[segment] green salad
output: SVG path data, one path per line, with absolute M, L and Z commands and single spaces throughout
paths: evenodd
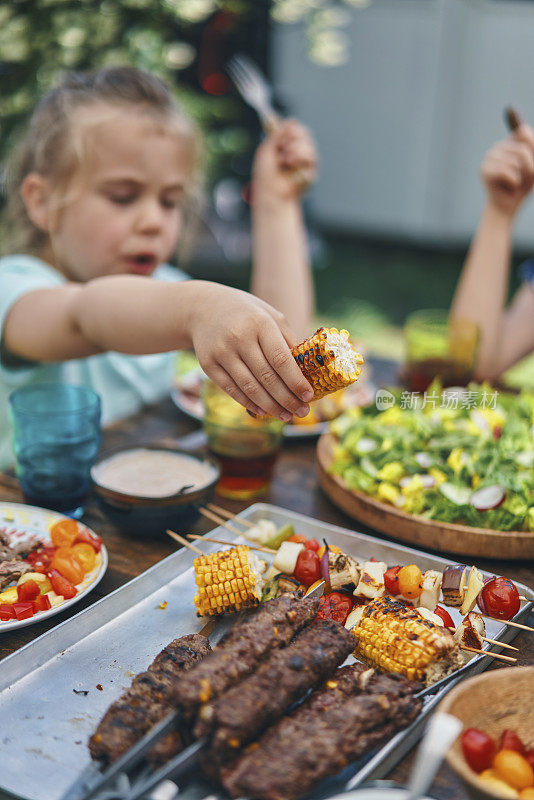
M 342 477 L 349 489 L 359 491 L 408 513 L 435 520 L 503 531 L 514 530 L 534 531 L 534 394 L 524 392 L 518 395 L 497 393 L 488 386 L 472 384 L 465 390 L 443 390 L 436 381 L 423 396 L 391 389 L 395 403 L 381 412 L 375 405 L 347 411 L 332 423 L 330 429 L 338 439 L 330 472 Z

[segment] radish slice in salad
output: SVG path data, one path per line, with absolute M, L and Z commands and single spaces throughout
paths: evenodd
M 445 498 L 456 505 L 464 505 L 468 504 L 471 496 L 471 492 L 467 487 L 459 486 L 444 481 L 439 487 L 439 490 Z
M 414 454 L 414 458 L 419 465 L 424 469 L 428 469 L 432 466 L 434 462 L 432 457 L 429 453 L 425 452 L 417 452 Z
M 435 478 L 433 476 L 426 474 L 415 474 L 402 477 L 399 481 L 399 485 L 403 488 L 409 486 L 411 482 L 414 477 L 418 477 L 421 481 L 424 488 L 431 488 L 435 486 L 436 482 Z
M 471 495 L 469 502 L 477 511 L 485 511 L 494 509 L 500 506 L 503 502 L 505 498 L 505 491 L 500 485 L 492 485 L 478 490 Z
M 371 452 L 375 450 L 378 445 L 376 441 L 368 437 L 363 437 L 356 443 L 355 447 L 356 451 L 360 454 L 366 454 Z

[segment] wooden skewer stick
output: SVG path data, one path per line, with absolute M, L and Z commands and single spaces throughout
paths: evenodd
M 239 523 L 246 527 L 250 528 L 254 528 L 256 526 L 248 520 L 244 519 L 233 513 L 213 503 L 208 503 L 207 508 L 225 518 L 233 520 L 237 523 Z
M 198 555 L 203 555 L 202 551 L 194 545 L 192 544 L 186 539 L 182 537 L 178 534 L 171 530 L 167 529 L 166 533 L 174 539 Z
M 225 545 L 230 546 L 235 546 L 234 543 L 226 541 L 221 539 L 210 537 L 191 534 L 188 534 L 188 539 L 193 540 L 198 540 L 211 542 Z M 274 554 L 278 552 L 271 548 L 264 547 L 259 545 L 247 545 L 250 549 L 259 551 L 270 554 Z
M 530 602 L 528 598 L 522 595 L 519 595 L 519 600 L 522 601 Z
M 480 615 L 484 617 L 493 621 L 500 622 L 500 623 L 514 627 L 534 633 L 534 628 L 526 625 L 509 620 L 500 619 L 498 618 L 494 618 L 484 614 Z
M 481 636 L 481 639 L 486 642 L 498 645 L 504 648 L 513 650 L 519 652 L 519 649 L 510 645 L 506 643 L 483 636 Z M 448 626 L 448 630 L 449 630 L 454 634 L 456 628 Z
M 474 648 L 463 645 L 461 645 L 461 649 L 466 651 L 471 652 L 485 656 L 491 657 L 511 663 L 517 663 L 517 659 L 512 657 L 496 653 L 492 651 L 482 649 Z
M 199 510 L 202 515 L 233 533 L 234 535 L 241 536 L 246 536 L 243 531 L 239 530 L 229 523 L 217 515 L 206 509 L 202 507 L 199 507 Z
M 519 652 L 519 648 L 513 646 L 507 643 L 501 642 L 501 641 L 486 637 L 482 637 L 483 641 L 493 644 L 497 645 L 506 649 L 508 649 Z

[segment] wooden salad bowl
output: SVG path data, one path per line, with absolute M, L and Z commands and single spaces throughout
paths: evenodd
M 394 539 L 443 553 L 508 560 L 523 560 L 534 559 L 534 532 L 522 531 L 499 531 L 468 526 L 456 523 L 447 523 L 409 514 L 388 504 L 375 499 L 361 492 L 349 489 L 341 476 L 330 474 L 329 469 L 332 463 L 336 439 L 332 433 L 325 433 L 318 439 L 317 456 L 319 481 L 323 489 L 335 505 L 360 522 Z
M 439 711 L 448 713 L 458 718 L 463 724 L 463 729 L 478 728 L 498 741 L 504 729 L 509 728 L 517 733 L 528 748 L 534 747 L 534 705 L 532 701 L 534 693 L 534 665 L 493 670 L 463 681 L 448 694 L 438 707 Z M 500 792 L 479 779 L 478 775 L 469 767 L 463 755 L 459 737 L 447 754 L 447 760 L 452 769 L 463 779 L 469 791 L 470 796 L 474 798 L 502 798 Z

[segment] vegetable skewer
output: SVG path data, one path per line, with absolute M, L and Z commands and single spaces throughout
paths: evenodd
M 245 533 L 239 530 L 232 525 L 221 517 L 208 510 L 202 507 L 199 507 L 199 510 L 202 515 L 219 525 L 225 528 L 234 534 L 239 536 L 243 536 L 247 537 Z
M 172 538 L 193 552 L 202 557 L 203 552 L 198 548 L 186 539 L 175 532 L 171 530 L 167 529 L 166 532 Z
M 187 538 L 191 540 L 197 540 L 210 542 L 230 546 L 230 547 L 235 546 L 235 544 L 221 539 L 199 535 L 192 534 L 188 534 Z M 274 554 L 278 552 L 271 548 L 264 547 L 259 545 L 248 544 L 249 549 L 259 551 L 268 554 Z
M 246 519 L 242 518 L 235 514 L 213 503 L 207 503 L 207 509 L 222 516 L 235 522 L 243 525 L 244 527 L 251 528 L 255 527 L 253 523 Z

